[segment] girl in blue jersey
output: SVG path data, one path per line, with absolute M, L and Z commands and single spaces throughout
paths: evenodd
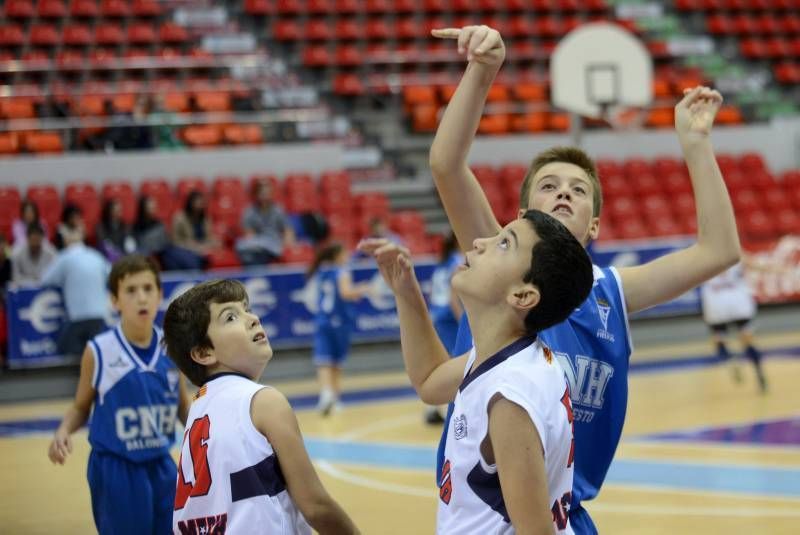
M 177 470 L 168 450 L 174 441 L 175 425 L 178 419 L 185 422 L 189 401 L 183 378 L 161 347 L 161 331 L 153 325 L 162 297 L 158 268 L 153 260 L 137 255 L 122 258 L 113 265 L 108 282 L 112 303 L 120 315 L 120 324 L 94 337 L 88 344 L 82 355 L 80 377 L 74 402 L 65 415 L 50 445 L 48 455 L 53 463 L 63 464 L 72 449 L 71 435 L 89 420 L 89 440 L 91 447 L 88 468 L 88 478 L 95 524 L 99 534 L 161 534 L 170 532 Z
M 316 366 L 320 390 L 318 409 L 325 416 L 339 407 L 341 367 L 349 352 L 351 335 L 354 325 L 354 315 L 351 303 L 360 299 L 369 292 L 369 283 L 354 284 L 349 270 L 345 267 L 349 260 L 348 252 L 341 243 L 334 242 L 318 250 L 307 273 L 308 280 L 313 281 L 317 289 L 317 309 L 315 317 L 316 330 L 313 343 L 313 359 Z

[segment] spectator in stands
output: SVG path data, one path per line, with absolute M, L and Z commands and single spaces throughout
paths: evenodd
M 61 287 L 66 315 L 66 321 L 57 341 L 58 350 L 61 355 L 77 356 L 81 355 L 88 341 L 106 328 L 106 319 L 109 314 L 106 280 L 111 266 L 98 251 L 85 245 L 83 241 L 83 227 L 80 225 L 74 229 L 63 234 L 64 248 L 44 272 L 41 281 L 43 285 Z
M 135 238 L 138 248 L 137 252 L 146 256 L 152 256 L 158 259 L 164 270 L 193 270 L 202 269 L 205 262 L 191 251 L 173 244 L 168 233 L 166 226 L 157 218 L 155 201 L 151 197 L 143 196 L 139 199 L 137 219 L 133 229 Z
M 12 283 L 16 285 L 39 284 L 46 269 L 55 259 L 58 251 L 45 239 L 44 231 L 40 223 L 34 222 L 28 225 L 25 243 L 14 248 L 11 258 L 12 270 Z
M 199 263 L 205 263 L 205 258 L 214 249 L 220 247 L 220 242 L 212 235 L 211 223 L 206 214 L 206 200 L 204 194 L 198 191 L 192 191 L 187 197 L 184 209 L 175 214 L 172 225 L 172 238 L 175 245 L 183 248 L 195 254 Z
M 12 277 L 12 269 L 11 262 L 8 257 L 8 242 L 5 234 L 0 233 L 0 297 L 4 297 L 0 302 L 0 306 L 4 302 L 5 290 Z
M 151 101 L 152 105 L 149 112 L 148 121 L 150 122 L 153 134 L 153 141 L 156 146 L 161 149 L 171 149 L 182 148 L 184 145 L 176 134 L 175 124 L 177 123 L 177 115 L 173 112 L 167 110 L 164 105 L 164 99 L 162 94 L 155 94 Z
M 107 129 L 106 140 L 106 150 L 146 150 L 154 148 L 153 132 L 148 123 L 149 101 L 148 96 L 140 93 L 135 102 L 132 114 L 117 111 L 111 106 L 111 126 Z
M 274 201 L 270 184 L 266 182 L 257 182 L 253 188 L 254 201 L 244 212 L 241 224 L 244 234 L 236 243 L 236 251 L 242 264 L 247 266 L 266 264 L 279 259 L 283 251 L 284 246 L 293 244 L 295 239 L 294 232 L 283 209 Z
M 403 239 L 398 235 L 390 230 L 384 217 L 376 216 L 370 219 L 367 226 L 367 234 L 361 239 L 367 239 L 374 238 L 381 239 L 386 239 L 394 243 L 401 245 L 405 245 Z M 354 258 L 367 258 L 371 256 L 368 255 L 359 250 L 354 253 Z
M 26 199 L 22 201 L 20 209 L 20 218 L 15 220 L 12 225 L 12 238 L 14 246 L 23 245 L 27 238 L 27 229 L 31 223 L 38 222 L 42 227 L 47 237 L 47 226 L 40 218 L 38 206 L 30 200 Z
M 114 262 L 123 256 L 134 253 L 136 249 L 136 241 L 129 225 L 122 220 L 122 205 L 117 199 L 107 199 L 104 204 L 101 213 L 101 218 L 97 230 L 97 247 L 110 262 Z
M 69 203 L 64 206 L 62 213 L 62 220 L 56 231 L 55 240 L 55 245 L 58 249 L 62 249 L 66 247 L 68 243 L 75 243 L 78 237 L 83 241 L 85 233 L 85 226 L 81 210 L 77 205 Z

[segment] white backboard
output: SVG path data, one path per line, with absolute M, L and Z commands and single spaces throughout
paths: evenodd
M 580 26 L 565 36 L 556 47 L 550 62 L 551 90 L 551 99 L 554 106 L 586 117 L 602 118 L 606 109 L 624 107 L 646 107 L 652 102 L 652 59 L 648 51 L 638 38 L 620 26 L 611 23 L 599 22 Z

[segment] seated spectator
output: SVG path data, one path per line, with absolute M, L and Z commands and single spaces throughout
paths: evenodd
M 83 224 L 80 220 L 77 227 L 64 234 L 64 247 L 45 271 L 41 281 L 43 285 L 61 287 L 66 315 L 66 321 L 57 341 L 58 351 L 62 356 L 78 356 L 82 354 L 87 342 L 97 334 L 106 329 L 106 318 L 109 314 L 106 280 L 111 266 L 98 251 L 85 245 L 83 241 Z
M 40 283 L 44 272 L 57 256 L 57 250 L 45 239 L 43 227 L 37 221 L 28 226 L 25 244 L 15 246 L 11 257 L 12 271 L 12 283 L 16 285 L 35 285 Z
M 400 245 L 405 245 L 403 239 L 398 235 L 390 230 L 384 218 L 377 216 L 370 219 L 367 226 L 367 234 L 361 239 L 379 238 L 383 238 Z M 357 249 L 354 255 L 353 254 L 354 259 L 361 259 L 368 258 L 372 255 L 368 255 Z
M 12 272 L 12 267 L 8 252 L 8 243 L 5 234 L 0 233 L 0 297 L 4 298 L 7 285 L 11 280 Z
M 159 93 L 153 96 L 152 105 L 149 111 L 148 120 L 151 124 L 153 135 L 153 141 L 159 149 L 178 149 L 184 147 L 176 132 L 176 126 L 180 121 L 178 117 L 175 113 L 165 109 L 163 95 Z
M 242 227 L 244 235 L 236 242 L 236 251 L 242 264 L 246 266 L 267 264 L 280 258 L 284 246 L 293 244 L 295 239 L 294 232 L 282 207 L 275 203 L 272 194 L 271 186 L 265 182 L 258 182 L 253 189 L 254 202 L 246 208 L 242 218 Z
M 136 99 L 132 113 L 119 112 L 112 107 L 110 109 L 110 125 L 106 133 L 106 150 L 142 150 L 151 149 L 155 146 L 152 128 L 148 125 L 149 100 L 147 95 L 140 94 Z
M 184 209 L 176 213 L 173 219 L 172 230 L 172 238 L 175 245 L 195 253 L 200 261 L 204 261 L 205 257 L 214 249 L 220 247 L 220 242 L 212 235 L 211 223 L 206 214 L 206 198 L 200 191 L 192 191 L 187 197 Z
M 139 201 L 137 218 L 133 230 L 139 253 L 148 256 L 152 256 L 158 259 L 163 270 L 192 270 L 203 269 L 204 259 L 200 258 L 191 251 L 173 244 L 164 223 L 157 218 L 156 211 L 156 205 L 154 200 L 147 196 L 142 196 Z
M 117 199 L 107 199 L 103 206 L 96 236 L 97 247 L 110 262 L 114 262 L 123 256 L 134 253 L 136 249 L 136 243 L 129 225 L 122 220 L 122 205 Z
M 27 234 L 27 230 L 30 224 L 38 221 L 47 237 L 47 225 L 40 219 L 38 205 L 27 199 L 22 201 L 20 209 L 20 218 L 15 220 L 12 225 L 12 238 L 14 246 L 25 244 Z
M 79 235 L 81 242 L 84 238 L 84 229 L 85 227 L 81 210 L 78 206 L 69 203 L 64 206 L 62 213 L 62 220 L 57 229 L 56 232 L 54 245 L 59 249 L 63 249 L 67 243 L 75 243 Z

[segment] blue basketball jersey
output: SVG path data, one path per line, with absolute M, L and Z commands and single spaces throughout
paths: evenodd
M 574 411 L 574 429 L 576 446 L 572 509 L 576 511 L 582 501 L 592 499 L 597 495 L 611 463 L 620 438 L 626 412 L 628 390 L 627 375 L 632 346 L 622 285 L 617 269 L 594 266 L 594 286 L 587 300 L 564 322 L 539 333 L 542 340 L 558 359 L 566 375 Z M 470 350 L 473 344 L 465 313 L 461 321 L 455 354 L 460 355 Z M 437 457 L 437 475 L 441 472 L 442 456 L 449 418 Z
M 169 454 L 169 448 L 173 441 L 179 401 L 179 371 L 162 350 L 160 329 L 154 328 L 154 334 L 158 339 L 149 362 L 145 364 L 124 336 L 120 325 L 95 336 L 89 343 L 94 358 L 95 368 L 93 380 L 96 396 L 89 426 L 89 441 L 95 451 L 114 454 L 134 462 L 143 462 Z
M 458 330 L 458 321 L 454 315 L 451 306 L 451 279 L 457 267 L 463 263 L 463 256 L 458 252 L 454 252 L 443 262 L 437 265 L 432 274 L 430 300 L 430 315 L 436 331 L 443 344 L 452 356 Z
M 339 288 L 338 281 L 342 273 L 342 268 L 333 266 L 321 267 L 317 275 L 317 309 L 315 320 L 317 326 L 349 327 L 354 318 L 352 305 L 342 297 Z

